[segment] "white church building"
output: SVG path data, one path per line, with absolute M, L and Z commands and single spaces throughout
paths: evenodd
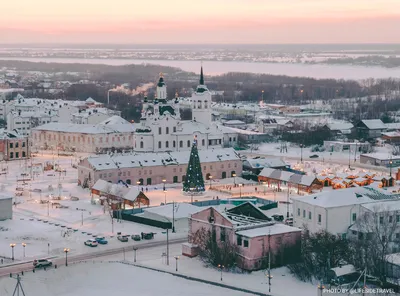
M 237 133 L 230 131 L 222 126 L 212 123 L 211 94 L 204 82 L 203 70 L 201 67 L 200 82 L 190 99 L 192 111 L 192 121 L 182 121 L 179 112 L 179 105 L 180 103 L 178 93 L 174 99 L 167 99 L 167 87 L 161 73 L 157 86 L 156 95 L 154 101 L 150 101 L 145 97 L 143 103 L 143 107 L 141 119 L 139 124 L 135 126 L 134 139 L 134 150 L 140 152 L 152 152 L 185 151 L 190 150 L 194 135 L 198 140 L 198 149 L 204 149 L 228 147 L 234 146 L 237 143 L 238 137 Z

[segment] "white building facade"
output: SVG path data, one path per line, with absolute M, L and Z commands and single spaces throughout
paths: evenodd
M 292 198 L 293 204 L 293 219 L 295 227 L 306 228 L 313 233 L 320 231 L 325 230 L 333 234 L 341 235 L 342 237 L 346 237 L 348 230 L 356 221 L 362 211 L 362 206 L 365 204 L 378 203 L 384 200 L 391 200 L 395 198 L 383 190 L 367 187 L 358 187 L 324 192 L 317 194 Z
M 143 103 L 143 108 L 140 123 L 136 125 L 133 143 L 133 150 L 140 152 L 154 152 L 185 151 L 190 150 L 193 139 L 196 135 L 199 150 L 205 149 L 218 148 L 233 146 L 237 141 L 237 134 L 231 131 L 227 132 L 219 126 L 211 122 L 211 93 L 204 84 L 203 70 L 201 70 L 200 84 L 192 95 L 191 102 L 193 110 L 193 121 L 181 121 L 179 110 L 180 101 L 178 95 L 170 101 L 166 96 L 167 93 L 164 78 L 160 76 L 154 101 L 150 101 L 145 97 Z

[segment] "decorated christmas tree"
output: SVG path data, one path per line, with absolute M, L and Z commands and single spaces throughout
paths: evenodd
M 197 139 L 195 136 L 190 154 L 190 157 L 187 169 L 186 176 L 185 180 L 183 184 L 183 192 L 204 192 L 205 190 L 204 181 L 200 161 L 198 153 L 197 144 Z

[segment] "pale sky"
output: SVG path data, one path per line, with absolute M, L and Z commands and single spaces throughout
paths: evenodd
M 400 43 L 400 0 L 168 0 L 155 0 L 149 1 L 137 0 L 15 0 L 13 1 L 1 1 L 0 10 L 0 43 L 132 43 L 204 43 L 372 43 Z

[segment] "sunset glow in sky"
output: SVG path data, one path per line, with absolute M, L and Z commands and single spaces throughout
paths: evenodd
M 400 43 L 400 0 L 171 0 L 167 1 L 157 0 L 148 1 L 142 0 L 116 0 L 110 1 L 100 0 L 19 0 L 17 1 L 2 1 L 0 12 L 0 43 L 40 42 L 53 43 L 186 43 Z

